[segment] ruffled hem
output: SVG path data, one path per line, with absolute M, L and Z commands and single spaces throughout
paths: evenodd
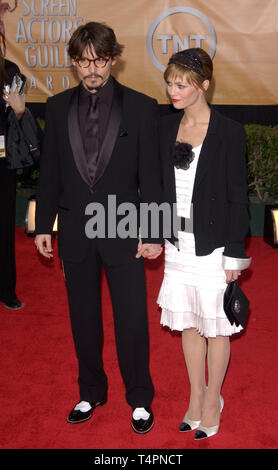
M 190 328 L 194 328 L 198 331 L 200 335 L 206 337 L 206 338 L 220 336 L 230 336 L 236 333 L 239 333 L 243 329 L 241 326 L 237 327 L 235 325 L 231 325 L 226 318 L 206 319 L 198 317 L 195 313 L 191 312 L 173 312 L 162 307 L 162 311 L 160 324 L 167 327 L 173 331 L 182 331 Z
M 226 336 L 231 336 L 232 334 L 240 332 L 243 328 L 241 326 L 231 325 L 225 314 L 223 307 L 223 301 L 224 289 L 218 289 L 213 291 L 182 284 L 178 282 L 173 283 L 168 279 L 164 278 L 158 297 L 157 302 L 162 309 L 161 324 L 170 328 L 171 330 L 182 331 L 189 328 L 196 328 L 200 335 L 207 337 Z

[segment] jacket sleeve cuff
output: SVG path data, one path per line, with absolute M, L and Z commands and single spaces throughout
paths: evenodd
M 164 243 L 164 238 L 160 235 L 162 234 L 155 234 L 157 235 L 153 237 L 151 236 L 142 236 L 141 229 L 139 226 L 138 240 L 139 239 L 141 240 L 143 244 L 158 244 L 163 245 Z
M 236 258 L 230 257 L 223 255 L 222 258 L 222 266 L 224 270 L 242 270 L 246 269 L 250 266 L 252 258 L 251 257 L 245 258 Z

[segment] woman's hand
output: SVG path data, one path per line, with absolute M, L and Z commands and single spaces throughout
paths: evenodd
M 17 89 L 15 90 L 10 89 L 10 93 L 3 92 L 3 100 L 10 105 L 14 112 L 15 112 L 17 119 L 21 119 L 25 111 L 25 97 L 23 94 L 19 94 Z
M 237 270 L 225 270 L 226 277 L 226 281 L 227 285 L 230 281 L 234 280 L 237 280 L 240 275 L 241 275 L 241 271 Z
M 139 240 L 137 254 L 136 253 L 136 258 L 140 258 L 142 256 L 145 258 L 152 259 L 156 259 L 162 253 L 163 249 L 161 245 L 162 244 L 146 244 L 148 243 L 143 244 L 140 238 Z

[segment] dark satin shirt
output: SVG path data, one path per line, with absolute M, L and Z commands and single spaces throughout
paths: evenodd
M 99 142 L 101 147 L 105 134 L 107 126 L 113 98 L 113 81 L 111 75 L 106 84 L 97 92 L 99 96 L 99 100 L 98 104 L 99 108 Z M 80 130 L 83 142 L 84 142 L 85 138 L 85 127 L 86 119 L 89 108 L 90 103 L 89 98 L 92 93 L 85 89 L 81 82 L 79 90 L 79 120 Z

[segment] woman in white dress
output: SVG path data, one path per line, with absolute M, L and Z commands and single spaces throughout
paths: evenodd
M 206 93 L 211 82 L 213 66 L 210 56 L 201 48 L 192 48 L 173 55 L 164 74 L 168 94 L 175 109 L 179 111 L 165 116 L 161 119 L 160 137 L 163 172 L 164 200 L 170 203 L 181 226 L 180 230 L 173 229 L 165 241 L 165 269 L 163 282 L 159 293 L 158 302 L 162 310 L 161 324 L 173 330 L 182 331 L 182 345 L 191 388 L 189 405 L 180 427 L 180 431 L 196 430 L 195 439 L 210 437 L 218 432 L 224 401 L 220 393 L 230 357 L 230 336 L 243 328 L 230 324 L 223 309 L 223 294 L 230 280 L 237 280 L 242 270 L 249 266 L 251 260 L 245 255 L 244 238 L 248 230 L 248 208 L 244 129 L 240 124 L 225 117 L 209 106 L 206 100 Z M 208 370 L 208 382 L 206 385 L 206 361 Z

